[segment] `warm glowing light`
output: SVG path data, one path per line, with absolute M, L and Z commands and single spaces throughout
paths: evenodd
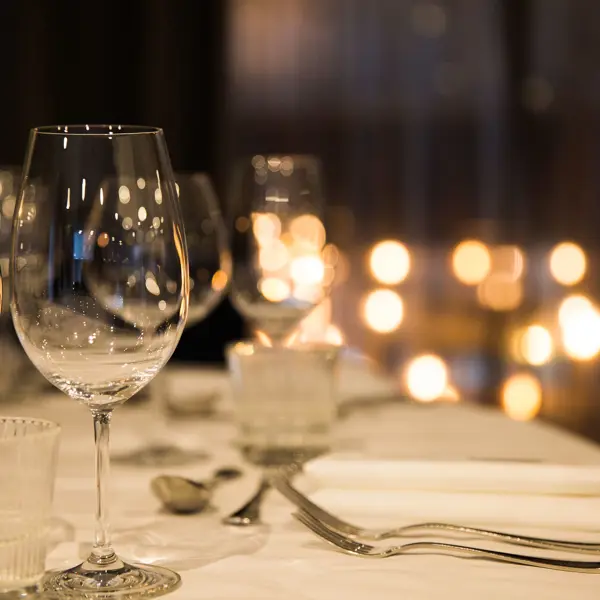
M 520 351 L 525 361 L 532 365 L 538 366 L 547 363 L 551 358 L 553 351 L 553 341 L 551 335 L 547 329 L 540 325 L 531 325 L 525 329 L 522 335 L 520 343 Z
M 211 286 L 214 291 L 221 291 L 225 289 L 228 283 L 229 278 L 227 274 L 222 270 L 217 270 L 214 274 L 211 281 Z
M 341 330 L 337 326 L 333 324 L 328 324 L 325 334 L 325 341 L 330 344 L 337 346 L 342 346 L 345 342 L 343 334 Z
M 110 236 L 106 233 L 102 233 L 98 236 L 97 240 L 97 244 L 100 248 L 104 248 L 108 245 L 110 241 Z
M 586 273 L 587 261 L 585 253 L 581 247 L 576 244 L 570 242 L 566 242 L 557 245 L 551 252 L 549 265 L 551 274 L 558 283 L 567 286 L 571 286 L 581 281 Z
M 504 245 L 493 248 L 491 253 L 492 261 L 492 267 L 491 271 L 495 274 L 501 274 L 506 278 L 515 281 L 523 276 L 525 268 L 525 257 L 523 252 L 518 246 L 508 245 Z
M 484 306 L 496 311 L 506 311 L 515 309 L 519 306 L 523 298 L 523 287 L 521 281 L 508 277 L 501 273 L 493 273 L 478 286 L 477 293 L 479 302 Z
M 323 248 L 326 238 L 325 228 L 319 218 L 314 215 L 306 214 L 296 218 L 291 222 L 289 227 L 290 233 L 295 243 L 314 250 L 319 251 Z
M 145 179 L 140 177 L 141 178 L 138 178 L 136 183 L 138 188 L 141 190 L 145 189 L 146 185 L 146 183 Z
M 577 318 L 577 316 L 587 312 L 588 311 L 593 311 L 593 304 L 589 299 L 581 295 L 571 295 L 564 299 L 560 305 L 558 311 L 558 318 L 559 324 L 563 327 L 565 327 L 569 320 L 573 317 Z
M 152 276 L 147 276 L 145 280 L 145 286 L 148 292 L 152 294 L 157 296 L 160 295 L 160 289 L 154 277 Z
M 275 277 L 268 277 L 260 279 L 258 286 L 261 293 L 267 301 L 276 302 L 281 302 L 287 299 L 290 295 L 291 291 L 289 283 L 282 279 Z
M 262 247 L 259 252 L 259 265 L 263 270 L 272 272 L 277 271 L 283 268 L 288 264 L 289 258 L 289 252 L 284 243 L 279 240 L 274 240 L 268 245 Z
M 363 318 L 368 326 L 373 330 L 379 333 L 388 333 L 393 331 L 399 327 L 402 322 L 404 314 L 404 306 L 401 298 L 395 291 L 384 289 L 381 289 L 370 292 L 367 296 L 363 305 Z
M 521 421 L 533 419 L 540 411 L 542 404 L 542 387 L 540 382 L 534 375 L 527 373 L 520 373 L 511 376 L 506 380 L 502 388 L 501 397 L 502 405 L 504 410 L 510 418 Z
M 460 394 L 457 388 L 449 384 L 448 384 L 445 389 L 441 399 L 451 402 L 460 402 L 461 398 Z
M 272 344 L 273 345 L 271 340 L 267 334 L 260 330 L 256 330 L 255 333 L 257 339 L 260 343 L 262 345 L 268 347 L 272 347 Z M 248 355 L 252 355 L 253 351 L 248 353 Z M 236 348 L 237 350 L 237 346 L 236 344 Z
M 290 276 L 296 285 L 303 285 L 307 286 L 316 285 L 323 281 L 325 271 L 325 267 L 322 260 L 319 256 L 311 255 L 300 256 L 292 260 L 290 267 Z
M 458 280 L 467 285 L 475 285 L 483 281 L 489 273 L 491 268 L 491 255 L 486 245 L 479 241 L 475 240 L 466 240 L 457 245 L 452 254 L 452 266 L 454 273 Z
M 128 187 L 124 185 L 123 185 L 119 187 L 118 192 L 118 196 L 121 203 L 125 204 L 129 203 L 130 199 L 130 191 Z
M 398 284 L 406 278 L 409 272 L 411 264 L 409 251 L 404 245 L 396 241 L 390 240 L 386 240 L 375 245 L 372 250 L 370 256 L 370 266 L 371 272 L 375 279 L 383 284 L 390 285 Z
M 269 245 L 280 237 L 282 228 L 280 219 L 275 213 L 254 213 L 252 216 L 253 225 L 252 226 L 254 235 L 259 245 L 263 247 Z
M 147 212 L 145 208 L 146 207 L 140 207 L 138 210 L 138 220 L 142 222 L 146 220 L 147 216 Z
M 423 402 L 430 402 L 442 397 L 448 386 L 448 370 L 445 363 L 439 356 L 433 355 L 422 355 L 412 360 L 407 367 L 406 372 L 406 383 L 409 393 L 416 399 Z
M 585 308 L 582 303 L 579 311 L 569 313 L 563 316 L 561 323 L 561 329 L 563 345 L 568 356 L 574 359 L 583 361 L 590 360 L 595 357 L 600 353 L 600 315 L 596 309 L 592 306 Z
M 317 304 L 324 298 L 324 289 L 322 285 L 295 285 L 293 291 L 293 297 L 299 300 L 311 303 L 312 304 Z

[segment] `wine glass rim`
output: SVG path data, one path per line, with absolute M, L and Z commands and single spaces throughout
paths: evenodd
M 55 125 L 41 126 L 33 128 L 31 132 L 36 135 L 77 136 L 108 137 L 117 136 L 150 135 L 160 135 L 164 132 L 161 127 L 138 125 L 110 124 L 68 124 L 66 125 Z

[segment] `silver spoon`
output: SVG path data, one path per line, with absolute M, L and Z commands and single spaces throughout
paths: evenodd
M 224 467 L 215 471 L 210 479 L 203 481 L 197 481 L 184 477 L 172 475 L 164 475 L 156 477 L 151 481 L 151 489 L 154 494 L 168 511 L 178 514 L 188 514 L 197 513 L 205 510 L 210 503 L 215 488 L 220 483 L 238 478 L 242 475 L 241 471 L 234 467 Z
M 266 476 L 263 476 L 256 491 L 248 501 L 238 510 L 234 513 L 222 519 L 222 523 L 226 525 L 245 526 L 257 525 L 261 524 L 260 511 L 263 499 L 267 491 L 271 488 L 271 484 Z

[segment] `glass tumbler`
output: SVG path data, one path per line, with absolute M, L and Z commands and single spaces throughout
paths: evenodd
M 47 539 L 50 523 L 60 427 L 49 421 L 35 419 L 0 417 L 0 597 L 11 592 L 18 597 L 37 590 L 37 585 L 44 573 L 47 545 Z
M 268 466 L 299 464 L 328 451 L 331 445 L 331 429 L 337 413 L 337 406 L 335 394 L 335 375 L 338 349 L 330 346 L 269 347 L 247 342 L 240 342 L 228 347 L 227 357 L 232 383 L 235 411 L 238 428 L 238 444 L 245 459 L 254 464 Z

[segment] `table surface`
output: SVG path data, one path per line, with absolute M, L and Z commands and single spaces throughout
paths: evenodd
M 167 437 L 185 446 L 203 448 L 211 455 L 208 460 L 184 467 L 163 469 L 112 466 L 111 515 L 115 548 L 126 559 L 158 562 L 181 572 L 183 585 L 168 597 L 175 599 L 324 599 L 364 597 L 426 599 L 441 597 L 466 599 L 523 598 L 596 598 L 600 576 L 566 573 L 481 561 L 431 555 L 406 556 L 382 560 L 370 560 L 344 555 L 320 541 L 291 518 L 292 507 L 274 492 L 265 504 L 264 526 L 242 530 L 220 526 L 220 517 L 244 503 L 256 484 L 258 474 L 246 465 L 243 479 L 222 486 L 215 495 L 215 510 L 201 515 L 180 517 L 163 514 L 149 491 L 149 481 L 158 473 L 170 472 L 201 478 L 218 466 L 242 463 L 233 446 L 234 428 L 228 419 L 187 419 L 170 423 Z M 543 423 L 515 423 L 493 410 L 459 404 L 424 406 L 398 401 L 357 410 L 337 425 L 336 448 L 357 450 L 370 457 L 383 454 L 401 457 L 484 456 L 537 459 L 562 463 L 600 464 L 600 447 Z M 60 422 L 63 428 L 55 500 L 56 528 L 67 540 L 56 547 L 49 558 L 49 567 L 68 567 L 87 552 L 92 536 L 94 502 L 91 417 L 86 408 L 65 397 L 55 394 L 2 407 L 2 413 L 47 418 Z M 149 432 L 157 429 L 150 410 L 126 405 L 115 412 L 112 431 L 113 453 L 124 452 L 148 439 Z M 587 531 L 544 530 L 546 536 L 591 540 L 600 536 L 596 525 Z M 202 387 L 204 372 L 198 371 L 198 388 Z

